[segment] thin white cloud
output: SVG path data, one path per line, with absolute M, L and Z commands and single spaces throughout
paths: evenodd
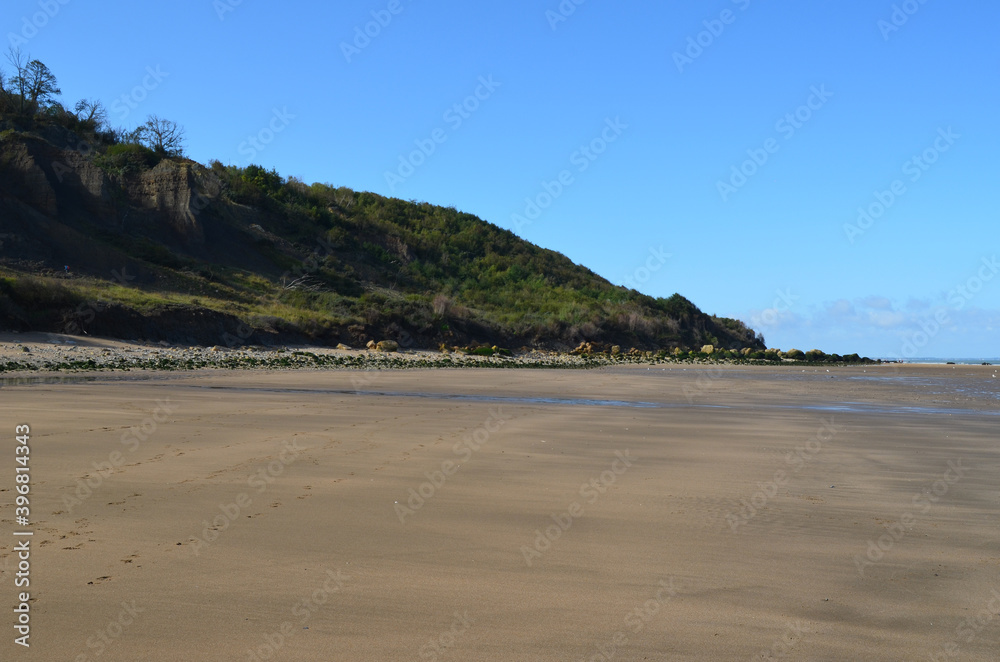
M 875 296 L 869 296 L 861 300 L 861 303 L 866 307 L 877 310 L 893 310 L 892 302 L 887 297 Z
M 900 304 L 885 296 L 871 295 L 850 300 L 842 299 L 816 304 L 802 303 L 769 318 L 770 325 L 754 325 L 762 319 L 759 310 L 751 318 L 751 325 L 764 334 L 770 346 L 786 348 L 794 346 L 815 346 L 830 352 L 857 352 L 868 355 L 895 358 L 912 358 L 920 356 L 989 357 L 1000 355 L 1000 340 L 994 331 L 1000 327 L 1000 310 L 975 308 L 970 301 L 958 308 L 942 297 L 936 300 L 911 298 Z

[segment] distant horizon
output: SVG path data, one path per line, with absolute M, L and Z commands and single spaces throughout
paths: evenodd
M 942 363 L 953 362 L 957 364 L 981 364 L 982 362 L 995 363 L 1000 363 L 1000 357 L 967 358 L 945 357 L 927 357 L 923 358 L 918 358 L 902 359 L 903 363 Z M 881 358 L 884 362 L 887 357 L 869 357 L 872 358 Z

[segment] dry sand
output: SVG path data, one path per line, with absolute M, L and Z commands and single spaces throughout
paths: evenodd
M 10 610 L 0 648 L 2 660 L 747 660 L 779 657 L 802 660 L 997 660 L 1000 653 L 999 383 L 993 367 L 742 368 L 692 369 L 657 366 L 583 371 L 422 370 L 366 373 L 339 371 L 117 375 L 86 381 L 4 385 L 0 390 L 0 593 L 3 605 L 16 606 L 14 494 L 15 423 L 31 425 L 31 648 L 17 647 Z

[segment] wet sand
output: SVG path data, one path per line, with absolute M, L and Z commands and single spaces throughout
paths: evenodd
M 1 659 L 50 660 L 744 660 L 778 658 L 810 660 L 995 660 L 1000 649 L 1000 487 L 1000 377 L 988 366 L 892 366 L 832 369 L 634 367 L 591 370 L 475 370 L 224 372 L 118 375 L 106 380 L 0 386 L 0 567 L 3 604 L 16 606 L 14 515 L 15 424 L 31 425 L 31 648 L 15 646 L 12 626 L 0 644 Z

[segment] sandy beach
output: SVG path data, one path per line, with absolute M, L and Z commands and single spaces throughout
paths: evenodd
M 3 660 L 695 660 L 995 660 L 1000 647 L 1000 536 L 998 512 L 1000 382 L 994 366 L 889 366 L 845 368 L 631 366 L 588 370 L 219 371 L 66 376 L 35 374 L 0 387 L 0 564 L 3 605 L 18 607 L 18 591 L 30 591 L 30 649 L 16 644 L 11 611 L 1 648 Z M 31 522 L 27 527 L 15 523 L 15 425 L 30 425 Z M 30 588 L 15 588 L 19 543 L 30 538 Z

